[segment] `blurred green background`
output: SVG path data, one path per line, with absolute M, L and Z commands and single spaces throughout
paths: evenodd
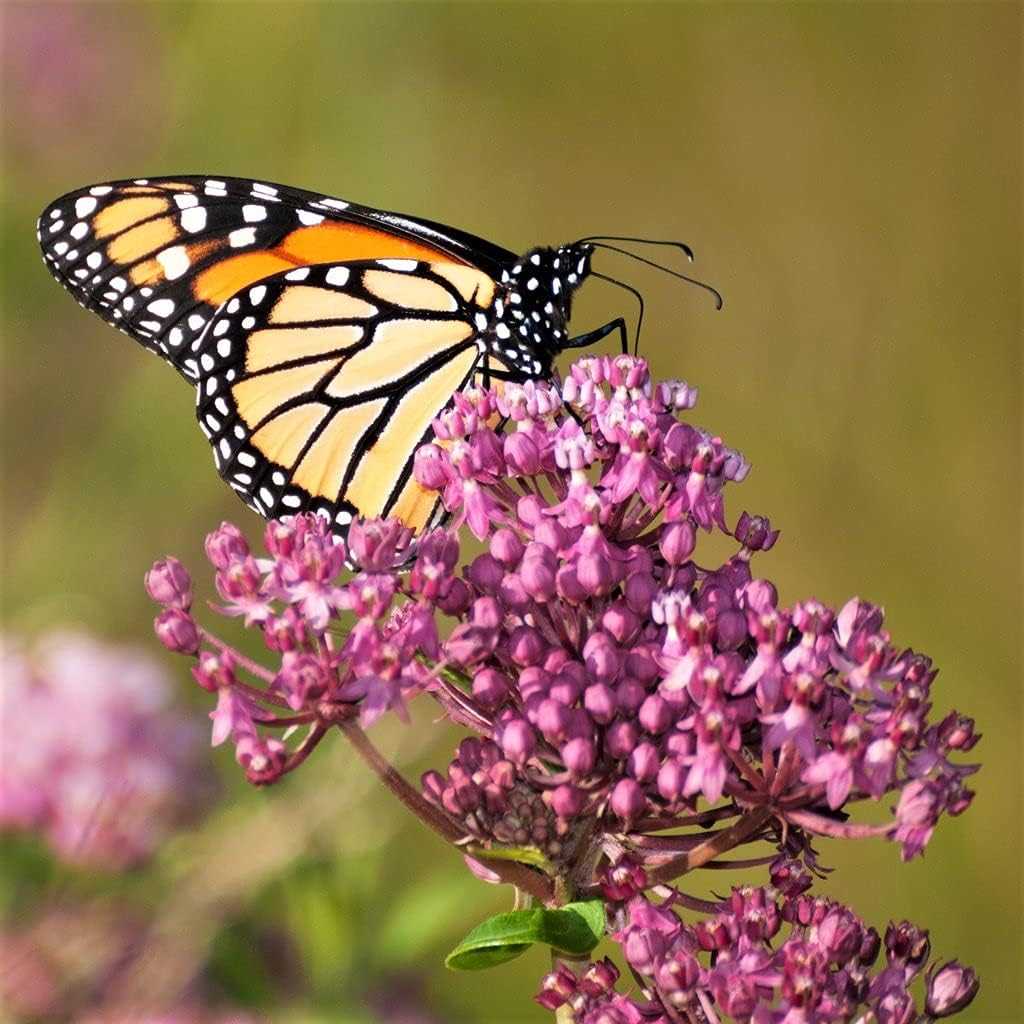
M 727 297 L 719 314 L 701 292 L 610 257 L 603 268 L 641 287 L 650 304 L 643 348 L 658 375 L 681 376 L 702 388 L 697 420 L 746 453 L 755 471 L 731 496 L 730 520 L 745 508 L 770 515 L 783 538 L 761 565 L 788 601 L 812 594 L 833 604 L 855 594 L 884 603 L 895 639 L 930 653 L 940 667 L 936 704 L 973 714 L 983 735 L 975 806 L 940 828 L 924 859 L 902 867 L 891 845 L 823 846 L 824 860 L 839 867 L 826 886 L 876 924 L 906 916 L 931 928 L 934 952 L 977 965 L 984 985 L 969 1020 L 1021 1020 L 1021 996 L 1021 7 L 1017 4 L 154 4 L 6 4 L 3 15 L 4 629 L 30 636 L 54 622 L 79 623 L 106 637 L 146 641 L 153 611 L 140 580 L 153 558 L 171 551 L 198 568 L 203 534 L 227 516 L 252 533 L 259 524 L 218 481 L 180 378 L 63 295 L 41 265 L 33 233 L 36 213 L 61 191 L 103 179 L 188 172 L 249 176 L 289 183 L 458 225 L 517 250 L 597 232 L 686 239 L 698 251 L 696 270 Z M 225 780 L 225 799 L 200 828 L 172 842 L 155 873 L 73 884 L 150 905 L 172 939 L 208 966 L 224 996 L 280 1021 L 371 1021 L 368 1001 L 406 986 L 440 1021 L 501 1023 L 550 1020 L 529 998 L 544 967 L 539 953 L 488 974 L 451 975 L 439 960 L 470 925 L 506 904 L 506 894 L 475 882 L 438 842 L 415 831 L 339 744 L 271 792 L 246 791 L 226 750 L 212 754 Z M 423 728 L 378 733 L 410 773 L 447 758 L 454 734 L 427 748 Z M 586 287 L 573 315 L 579 329 L 634 307 L 597 281 Z M 26 867 L 8 872 L 8 907 L 46 889 Z M 186 700 L 193 699 L 185 669 L 167 656 Z M 269 960 L 259 952 L 272 940 L 287 951 Z

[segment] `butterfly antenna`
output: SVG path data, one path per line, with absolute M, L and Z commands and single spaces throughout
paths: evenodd
M 711 285 L 697 279 L 687 276 L 621 247 L 598 241 L 590 242 L 596 247 L 619 253 L 698 287 L 710 293 L 715 301 L 716 309 L 721 309 L 724 303 L 721 293 Z
M 645 306 L 643 298 L 641 294 L 638 290 L 622 281 L 601 273 L 592 271 L 591 276 L 605 281 L 623 289 L 631 293 L 637 300 L 639 307 L 638 318 L 635 331 L 634 342 L 634 356 L 638 355 L 640 335 L 644 318 L 644 310 Z
M 591 241 L 595 242 L 606 241 L 615 242 L 615 241 L 675 248 L 679 249 L 691 263 L 695 260 L 695 255 L 691 247 L 686 243 L 676 240 L 659 240 L 642 238 L 630 236 L 620 236 L 598 235 L 579 240 L 584 242 Z

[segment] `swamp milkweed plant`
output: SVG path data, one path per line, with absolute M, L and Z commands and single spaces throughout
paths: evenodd
M 339 731 L 408 810 L 450 844 L 479 879 L 516 887 L 515 908 L 474 928 L 447 959 L 456 969 L 494 966 L 541 942 L 552 949 L 552 971 L 539 981 L 536 1000 L 567 1024 L 708 1024 L 728 1020 L 766 1024 L 854 1021 L 900 1024 L 949 1016 L 969 1004 L 979 987 L 976 974 L 956 961 L 932 962 L 928 932 L 908 922 L 891 922 L 881 934 L 847 906 L 813 892 L 823 874 L 820 841 L 876 837 L 892 842 L 905 862 L 922 853 L 942 815 L 960 815 L 973 799 L 965 782 L 978 766 L 952 760 L 978 742 L 972 720 L 957 712 L 933 715 L 931 659 L 891 640 L 879 606 L 855 597 L 836 610 L 810 598 L 786 607 L 760 567 L 779 535 L 760 515 L 726 516 L 725 487 L 743 481 L 749 464 L 718 437 L 689 422 L 697 391 L 680 381 L 653 381 L 642 358 L 582 358 L 560 385 L 542 381 L 465 391 L 433 423 L 435 439 L 416 453 L 415 479 L 442 499 L 450 524 L 415 536 L 397 520 L 354 520 L 344 541 L 325 519 L 309 514 L 268 522 L 262 555 L 229 523 L 206 538 L 222 613 L 263 634 L 268 663 L 252 661 L 196 621 L 189 574 L 173 557 L 155 563 L 145 582 L 162 607 L 155 629 L 165 647 L 194 659 L 194 679 L 214 697 L 213 743 L 230 741 L 250 782 L 270 785 L 302 766 L 327 735 Z M 432 699 L 466 733 L 449 764 L 411 783 L 373 747 L 365 729 L 415 699 Z M 761 869 L 763 880 L 710 900 L 697 894 L 696 871 L 728 868 Z M 699 537 L 713 532 L 735 541 L 731 555 L 720 566 L 701 563 Z M 870 801 L 891 812 L 882 824 L 858 820 L 858 809 Z M 468 532 L 485 548 L 463 565 L 461 545 Z M 598 947 L 617 943 L 620 968 Z

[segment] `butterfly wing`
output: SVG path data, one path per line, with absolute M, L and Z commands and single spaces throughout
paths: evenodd
M 195 347 L 218 307 L 236 293 L 273 274 L 322 263 L 384 258 L 442 261 L 471 266 L 493 277 L 515 260 L 513 254 L 482 239 L 442 225 L 280 185 L 233 178 L 180 176 L 106 183 L 71 192 L 52 203 L 39 218 L 38 237 L 50 272 L 84 305 L 159 354 L 193 381 Z
M 304 511 L 320 512 L 342 528 L 355 516 L 395 515 L 417 531 L 433 522 L 439 510 L 435 494 L 423 490 L 411 475 L 414 451 L 428 437 L 431 422 L 479 373 L 506 368 L 488 347 L 482 333 L 498 287 L 488 274 L 458 263 L 389 258 L 297 268 L 265 278 L 231 298 L 214 317 L 195 354 L 198 420 L 212 445 L 219 474 L 259 513 L 268 517 Z

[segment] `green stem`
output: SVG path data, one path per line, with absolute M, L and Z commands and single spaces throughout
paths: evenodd
M 588 964 L 590 960 L 589 956 L 574 957 L 562 952 L 558 952 L 552 949 L 551 954 L 552 971 L 562 966 L 572 972 L 575 976 L 579 976 L 581 966 Z M 555 1013 L 555 1024 L 577 1024 L 575 1014 L 571 1002 L 567 1002 L 557 1009 Z
M 354 719 L 346 719 L 336 724 L 360 756 L 396 798 L 420 820 L 448 842 L 465 852 L 466 834 L 456 821 L 431 803 L 398 772 L 377 749 Z M 525 891 L 544 905 L 552 904 L 554 896 L 550 881 L 542 874 L 524 864 L 512 861 L 488 860 L 488 866 L 506 884 L 511 884 Z
M 424 798 L 390 763 L 377 749 L 354 719 L 338 721 L 338 727 L 364 761 L 398 800 L 420 820 L 449 842 L 453 844 L 464 838 L 465 833 L 451 818 Z

